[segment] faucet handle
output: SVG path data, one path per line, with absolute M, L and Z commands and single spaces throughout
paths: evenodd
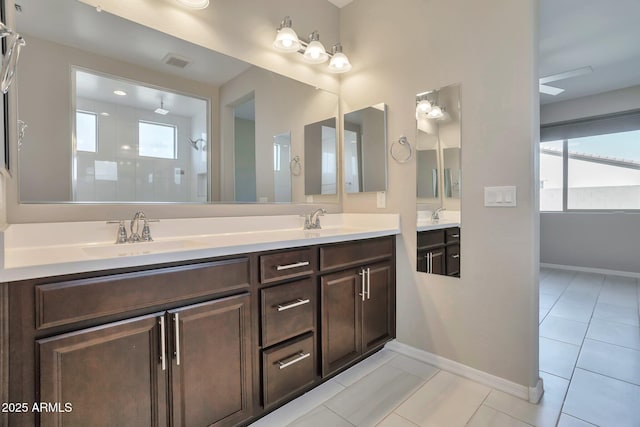
M 117 237 L 115 242 L 116 244 L 120 244 L 127 243 L 128 239 L 124 220 L 115 220 L 111 221 L 107 221 L 107 224 L 111 224 L 115 223 L 119 224 L 117 233 Z
M 146 241 L 149 242 L 154 240 L 152 239 L 149 224 L 150 220 L 145 219 L 143 225 L 142 233 L 141 238 L 142 241 Z
M 310 229 L 311 227 L 311 222 L 310 217 L 311 219 L 311 214 L 301 214 L 299 216 L 305 219 L 303 229 L 306 230 Z

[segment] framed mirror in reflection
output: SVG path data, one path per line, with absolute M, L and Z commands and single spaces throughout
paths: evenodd
M 22 52 L 17 81 L 18 118 L 26 123 L 27 129 L 18 154 L 18 189 L 21 203 L 87 203 L 168 202 L 191 203 L 224 202 L 301 203 L 307 200 L 303 178 L 307 168 L 321 167 L 322 157 L 305 157 L 301 176 L 291 175 L 289 160 L 304 153 L 304 126 L 338 115 L 338 99 L 336 95 L 129 21 L 74 0 L 48 2 L 21 0 L 22 11 L 16 14 L 16 28 L 23 33 L 29 47 Z M 337 201 L 337 197 L 324 196 L 323 202 Z
M 426 91 L 416 95 L 417 147 L 416 163 L 417 191 L 417 271 L 460 278 L 461 242 L 462 229 L 460 219 L 461 171 L 461 118 L 460 85 L 453 85 L 435 90 Z
M 382 103 L 359 110 L 344 114 L 344 158 L 345 192 L 350 193 L 387 191 L 386 120 L 386 105 Z

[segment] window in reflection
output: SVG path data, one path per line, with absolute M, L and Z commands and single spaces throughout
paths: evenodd
M 76 149 L 79 151 L 96 152 L 97 142 L 97 115 L 93 113 L 81 111 L 76 111 Z

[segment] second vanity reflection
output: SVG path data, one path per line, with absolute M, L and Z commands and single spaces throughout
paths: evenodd
M 416 95 L 416 110 L 417 132 L 416 138 L 417 194 L 417 271 L 460 278 L 461 244 L 460 205 L 461 185 L 461 128 L 460 85 L 451 85 L 440 89 L 427 91 Z

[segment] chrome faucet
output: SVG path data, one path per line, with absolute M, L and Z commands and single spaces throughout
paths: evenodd
M 153 241 L 151 236 L 150 229 L 146 215 L 141 211 L 137 211 L 130 223 L 130 236 L 129 234 L 128 242 L 132 243 L 142 241 Z M 140 227 L 140 221 L 143 221 L 142 234 L 139 233 Z M 135 232 L 134 229 L 134 224 L 135 226 Z
M 440 219 L 439 214 L 442 210 L 443 211 L 447 209 L 443 207 L 439 207 L 441 208 L 438 208 L 432 213 L 431 218 L 432 221 L 437 221 Z
M 319 208 L 312 213 L 305 215 L 305 219 L 304 228 L 305 230 L 314 229 L 321 229 L 321 226 L 319 216 L 326 214 L 326 210 L 322 208 Z
M 150 230 L 149 222 L 157 222 L 160 220 L 154 220 L 148 219 L 143 211 L 137 211 L 130 223 L 130 233 L 127 237 L 127 232 L 125 224 L 125 220 L 107 221 L 108 224 L 117 223 L 118 225 L 117 235 L 115 243 L 117 244 L 132 243 L 143 241 L 144 242 L 149 242 L 153 241 Z M 140 221 L 144 222 L 140 233 Z

